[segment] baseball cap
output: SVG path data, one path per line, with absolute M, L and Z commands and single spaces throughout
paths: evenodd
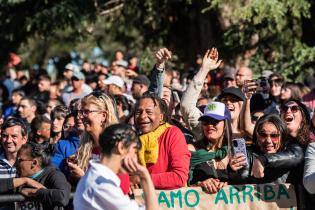
M 127 69 L 128 67 L 128 62 L 124 60 L 118 60 L 117 62 L 116 60 L 116 65 L 119 66 L 123 67 Z
M 236 72 L 235 68 L 234 68 L 230 66 L 225 66 L 223 70 L 224 74 L 223 72 L 223 78 L 226 79 L 231 79 L 235 80 L 235 72 Z
M 228 88 L 224 88 L 221 93 L 218 97 L 219 101 L 220 100 L 226 95 L 232 95 L 238 98 L 239 99 L 241 100 L 239 101 L 243 101 L 245 100 L 245 96 L 241 89 L 240 88 L 232 87 L 226 87 Z
M 220 120 L 231 119 L 230 111 L 226 108 L 225 104 L 224 104 L 220 102 L 210 102 L 209 105 L 208 103 L 204 109 L 204 112 L 202 116 L 197 120 L 202 121 L 204 121 L 210 118 L 217 119 L 215 120 Z
M 149 86 L 150 85 L 150 81 L 147 76 L 143 75 L 139 75 L 133 79 L 133 83 L 138 84 L 142 84 L 146 86 Z
M 68 63 L 65 67 L 66 70 L 70 70 L 74 72 L 75 72 L 79 71 L 79 67 L 77 65 L 70 63 Z
M 122 78 L 116 75 L 113 75 L 108 78 L 104 80 L 103 79 L 103 83 L 107 85 L 112 84 L 117 86 L 121 88 L 125 87 L 124 86 L 124 82 Z
M 79 71 L 75 71 L 73 74 L 72 78 L 76 78 L 80 80 L 85 80 L 85 77 L 83 73 Z

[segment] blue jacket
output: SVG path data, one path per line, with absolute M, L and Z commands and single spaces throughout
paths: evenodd
M 68 137 L 65 139 L 60 140 L 56 143 L 55 148 L 55 152 L 53 156 L 52 157 L 51 161 L 54 166 L 58 168 L 67 176 L 68 176 L 69 172 L 67 168 L 66 162 L 66 158 L 70 157 L 70 156 L 75 154 L 79 146 L 80 138 L 74 133 L 70 133 Z

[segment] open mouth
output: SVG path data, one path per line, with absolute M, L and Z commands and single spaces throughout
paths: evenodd
M 293 116 L 285 116 L 284 119 L 285 122 L 289 123 L 293 121 L 294 120 Z

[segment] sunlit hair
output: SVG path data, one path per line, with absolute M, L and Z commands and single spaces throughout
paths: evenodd
M 100 111 L 105 111 L 106 113 L 106 119 L 104 124 L 99 126 L 103 126 L 103 130 L 107 127 L 112 124 L 118 123 L 118 120 L 115 108 L 114 107 L 115 101 L 109 96 L 103 93 L 97 92 L 92 92 L 92 93 L 88 95 L 81 99 L 81 107 L 92 104 L 96 106 Z M 85 132 L 84 133 L 81 138 L 80 143 L 77 154 L 77 158 L 79 167 L 83 170 L 86 171 L 88 167 L 89 161 L 91 157 L 92 150 L 94 142 L 92 137 L 89 133 Z
M 285 124 L 278 115 L 272 114 L 268 114 L 270 115 L 265 115 L 259 118 L 255 125 L 254 131 L 253 134 L 253 143 L 256 149 L 259 149 L 257 138 L 258 135 L 262 128 L 266 123 L 270 123 L 274 125 L 280 134 L 280 145 L 279 150 L 282 150 L 284 141 L 288 135 L 288 131 L 286 126 Z

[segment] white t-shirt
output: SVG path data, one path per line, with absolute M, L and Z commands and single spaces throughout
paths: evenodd
M 80 180 L 77 187 L 75 194 L 73 203 L 75 210 L 127 210 L 135 210 L 140 209 L 142 210 L 146 208 L 140 205 L 135 201 L 130 199 L 128 196 L 124 195 L 120 187 L 120 180 L 116 174 L 110 169 L 104 165 L 96 161 L 92 160 L 90 162 L 90 167 L 84 176 Z

